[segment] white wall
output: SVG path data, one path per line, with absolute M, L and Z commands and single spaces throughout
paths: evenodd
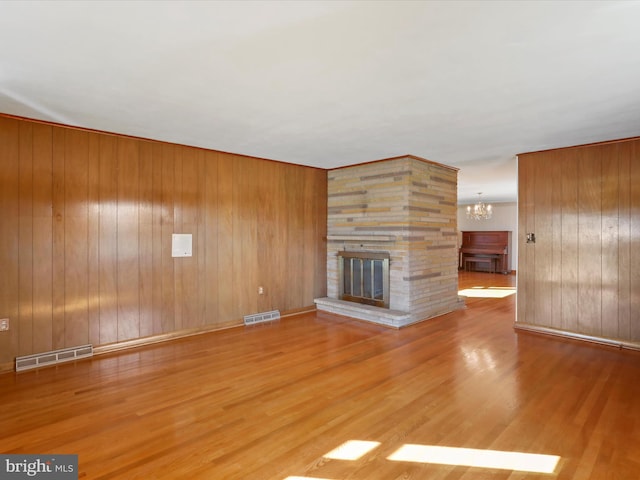
M 492 203 L 493 211 L 492 219 L 486 220 L 473 220 L 466 217 L 466 205 L 458 205 L 458 232 L 467 231 L 512 231 L 511 250 L 509 257 L 510 269 L 515 271 L 517 264 L 517 234 L 518 220 L 517 203 Z M 459 244 L 461 240 L 461 235 L 459 232 Z

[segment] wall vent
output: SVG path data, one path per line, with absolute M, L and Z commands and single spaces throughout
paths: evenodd
M 41 367 L 93 356 L 93 348 L 91 344 L 79 346 L 42 353 L 26 356 L 16 357 L 16 371 L 21 371 Z
M 251 325 L 259 323 L 267 322 L 275 320 L 280 319 L 280 314 L 279 310 L 273 310 L 275 311 L 265 312 L 244 316 L 244 325 Z

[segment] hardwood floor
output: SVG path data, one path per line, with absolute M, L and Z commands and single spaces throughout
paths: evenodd
M 226 330 L 35 371 L 0 375 L 0 453 L 78 453 L 80 479 L 253 479 L 280 480 L 299 477 L 337 479 L 636 479 L 640 468 L 640 353 L 515 331 L 515 294 L 501 298 L 467 298 L 468 308 L 400 330 L 394 330 L 324 313 L 309 313 L 267 324 Z M 387 458 L 406 445 L 451 447 L 560 456 L 554 474 L 501 469 L 394 460 Z M 324 455 L 349 440 L 375 441 L 380 445 L 356 460 L 327 459 Z M 484 273 L 461 273 L 460 288 L 481 286 L 512 287 L 516 277 Z M 463 463 L 463 450 L 457 450 L 454 459 Z M 484 290 L 498 293 L 506 288 Z

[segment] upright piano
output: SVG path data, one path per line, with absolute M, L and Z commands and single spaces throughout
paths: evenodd
M 510 273 L 509 258 L 509 252 L 511 248 L 511 231 L 462 231 L 462 242 L 459 251 L 459 269 L 495 272 L 500 272 L 506 274 Z

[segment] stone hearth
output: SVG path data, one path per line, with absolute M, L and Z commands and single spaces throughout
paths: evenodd
M 347 301 L 325 297 L 314 300 L 319 310 L 360 319 L 392 327 L 399 328 L 416 322 L 411 320 L 411 315 L 407 312 L 395 310 Z

